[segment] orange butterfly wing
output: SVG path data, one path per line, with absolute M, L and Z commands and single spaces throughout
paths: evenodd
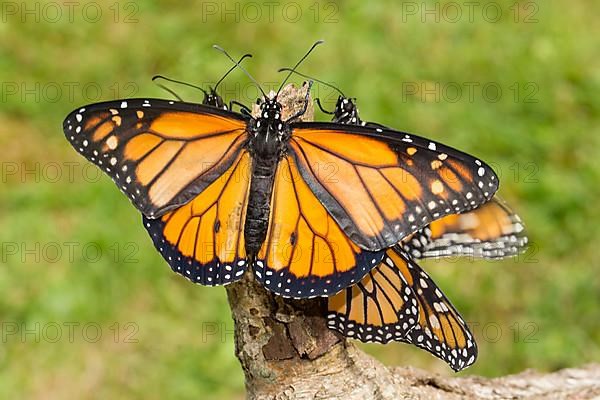
M 349 338 L 357 339 L 364 342 L 376 342 L 384 344 L 393 341 L 406 341 L 406 336 L 416 325 L 419 313 L 417 300 L 405 276 L 399 272 L 395 266 L 382 262 L 368 273 L 360 282 L 335 295 L 328 298 L 328 326 Z M 388 260 L 389 256 L 384 256 L 384 260 Z
M 348 337 L 356 338 L 363 341 L 374 341 L 384 343 L 393 340 L 414 344 L 446 362 L 456 371 L 462 370 L 472 364 L 477 356 L 477 346 L 472 334 L 463 319 L 433 281 L 411 258 L 406 252 L 396 246 L 387 251 L 383 261 L 358 284 L 328 299 L 328 325 Z
M 528 241 L 522 221 L 500 198 L 496 197 L 491 201 L 480 206 L 476 209 L 462 214 L 450 215 L 433 222 L 427 227 L 402 241 L 406 251 L 416 258 L 463 256 L 490 258 L 501 258 L 516 255 L 525 249 Z
M 409 333 L 406 338 L 408 342 L 426 350 L 432 354 L 448 363 L 453 370 L 459 371 L 473 364 L 477 357 L 478 350 L 474 338 L 467 325 L 458 312 L 430 277 L 412 260 L 408 254 L 396 246 L 387 253 L 392 261 L 402 272 L 407 278 L 418 300 L 419 312 L 418 324 Z
M 154 99 L 130 99 L 118 101 L 94 104 L 74 111 L 68 115 L 63 124 L 65 135 L 75 149 L 106 172 L 144 215 L 154 218 L 191 200 L 230 167 L 243 147 L 246 140 L 246 121 L 237 114 L 202 105 Z
M 230 283 L 241 278 L 247 267 L 244 236 L 244 223 L 249 187 L 250 156 L 246 151 L 239 155 L 230 168 L 217 179 L 207 186 L 204 191 L 186 204 L 175 210 L 168 212 L 158 219 L 143 218 L 143 222 L 151 237 L 155 246 L 175 272 L 179 273 L 193 282 L 211 286 Z
M 331 295 L 359 280 L 383 258 L 383 252 L 366 252 L 350 240 L 300 176 L 293 158 L 287 157 L 280 161 L 277 169 L 271 203 L 270 220 L 266 239 L 254 264 L 256 278 L 270 290 L 280 295 L 292 297 L 306 297 Z
M 347 235 L 362 248 L 373 251 L 392 246 L 408 235 L 445 215 L 458 213 L 475 208 L 491 199 L 498 187 L 498 178 L 489 166 L 469 155 L 435 142 L 412 135 L 383 128 L 367 127 L 326 123 L 292 123 L 293 130 L 289 145 L 289 152 L 295 159 L 302 177 Z

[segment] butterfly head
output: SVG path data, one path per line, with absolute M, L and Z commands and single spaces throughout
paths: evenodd
M 358 109 L 355 103 L 355 99 L 349 98 L 343 96 L 339 96 L 336 105 L 334 112 L 334 116 L 333 121 L 340 123 L 347 124 L 353 124 L 353 125 L 362 123 L 358 114 Z
M 265 98 L 260 105 L 260 114 L 256 119 L 252 129 L 253 133 L 250 143 L 251 148 L 253 152 L 262 158 L 270 159 L 279 157 L 284 149 L 284 144 L 289 136 L 286 126 L 282 119 L 282 107 L 276 98 Z
M 222 109 L 227 110 L 227 107 L 222 97 L 217 93 L 215 89 L 211 87 L 207 93 L 205 90 L 204 95 L 203 104 L 208 105 Z
M 260 103 L 260 115 L 257 119 L 257 127 L 265 126 L 269 126 L 273 131 L 277 131 L 281 133 L 282 128 L 283 124 L 282 119 L 282 105 L 278 102 L 277 98 L 267 98 Z

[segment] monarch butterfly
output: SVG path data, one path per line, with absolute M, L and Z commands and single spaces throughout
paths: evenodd
M 466 255 L 495 258 L 516 254 L 523 249 L 527 241 L 520 218 L 496 197 L 472 211 L 445 216 L 407 237 L 395 246 L 387 250 L 383 261 L 374 268 L 358 283 L 333 296 L 328 298 L 328 326 L 347 337 L 366 342 L 387 343 L 392 340 L 413 344 L 426 350 L 444 361 L 457 372 L 473 364 L 477 356 L 477 345 L 464 320 L 431 278 L 415 263 L 414 258 L 439 257 L 454 255 Z M 343 124 L 382 127 L 378 124 L 362 121 L 354 101 L 330 84 L 314 79 L 340 92 L 334 111 L 328 112 L 317 102 L 322 111 L 333 116 L 332 121 Z M 312 78 L 294 71 L 301 76 Z M 291 70 L 284 68 L 279 71 Z
M 446 215 L 472 209 L 488 201 L 498 189 L 498 179 L 490 167 L 474 157 L 439 143 L 392 129 L 345 125 L 337 123 L 297 122 L 308 106 L 308 90 L 304 109 L 284 120 L 282 106 L 276 99 L 287 78 L 273 97 L 263 93 L 259 117 L 205 105 L 156 99 L 129 99 L 93 104 L 75 110 L 66 117 L 63 126 L 66 137 L 76 150 L 107 173 L 143 214 L 144 224 L 159 251 L 174 270 L 194 282 L 207 285 L 225 284 L 238 280 L 250 265 L 259 282 L 277 294 L 299 298 L 333 294 L 358 281 L 383 259 L 383 250 L 395 244 L 407 235 Z M 333 179 L 322 171 L 328 167 L 336 169 Z M 297 63 L 296 68 L 316 46 L 318 42 Z M 255 82 L 245 69 L 223 52 Z

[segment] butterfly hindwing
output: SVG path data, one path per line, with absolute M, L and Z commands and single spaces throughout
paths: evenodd
M 373 269 L 358 283 L 333 296 L 328 298 L 328 326 L 349 338 L 357 339 L 363 342 L 376 342 L 384 344 L 393 341 L 406 341 L 406 336 L 418 321 L 418 304 L 417 299 L 405 277 L 391 262 L 387 254 L 381 263 Z
M 302 177 L 347 235 L 357 244 L 366 250 L 378 250 L 392 246 L 413 232 L 446 215 L 458 213 L 475 208 L 492 198 L 498 187 L 498 179 L 491 168 L 476 158 L 438 143 L 409 134 L 384 128 L 368 127 L 327 123 L 292 123 L 293 130 L 289 145 L 289 153 L 294 157 Z
M 74 148 L 108 174 L 144 215 L 154 218 L 189 201 L 229 168 L 243 147 L 246 139 L 246 121 L 237 114 L 202 105 L 154 99 L 128 99 L 90 105 L 74 111 L 68 115 L 63 124 L 65 135 Z
M 250 160 L 249 154 L 245 151 L 239 155 L 230 168 L 191 201 L 175 210 L 168 212 L 158 219 L 143 217 L 143 222 L 151 237 L 155 246 L 174 271 L 184 276 L 193 282 L 211 286 L 230 283 L 241 278 L 247 267 L 243 226 L 248 195 Z
M 494 197 L 491 201 L 480 206 L 476 209 L 462 214 L 450 215 L 435 221 L 428 226 L 403 240 L 403 248 L 416 258 L 435 258 L 457 256 L 492 258 L 502 258 L 516 255 L 525 249 L 528 241 L 521 219 L 498 197 Z
M 426 350 L 435 356 L 445 361 L 454 371 L 459 371 L 473 364 L 477 357 L 477 346 L 473 336 L 467 325 L 458 312 L 430 277 L 398 245 L 388 251 L 391 259 L 402 271 L 410 283 L 419 305 L 419 313 L 418 324 L 407 334 L 406 341 Z
M 257 257 L 254 268 L 257 279 L 269 289 L 281 295 L 293 297 L 309 297 L 333 294 L 358 281 L 383 258 L 383 252 L 372 252 L 363 250 L 350 240 L 300 176 L 293 159 L 288 157 L 281 160 L 276 173 L 271 205 L 270 221 L 266 239 Z
M 356 285 L 328 299 L 328 322 L 330 327 L 349 337 L 358 339 L 365 342 L 372 341 L 383 343 L 393 340 L 414 344 L 446 362 L 456 371 L 463 369 L 472 364 L 477 356 L 477 348 L 474 338 L 463 319 L 430 277 L 418 266 L 406 252 L 396 246 L 387 250 L 383 261 Z M 390 312 L 380 313 L 382 309 L 395 310 L 395 314 Z

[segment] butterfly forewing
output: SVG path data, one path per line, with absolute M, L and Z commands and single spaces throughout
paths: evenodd
M 63 124 L 65 135 L 75 149 L 106 172 L 144 215 L 154 218 L 189 201 L 229 168 L 243 147 L 246 139 L 246 121 L 237 114 L 201 105 L 154 99 L 130 99 L 126 100 L 95 104 L 78 109 L 69 114 Z
M 498 188 L 498 179 L 491 168 L 476 158 L 438 143 L 412 135 L 383 128 L 367 127 L 326 123 L 299 123 L 292 125 L 293 131 L 289 146 L 289 153 L 294 157 L 302 177 L 347 235 L 357 244 L 366 250 L 378 250 L 392 246 L 413 232 L 446 215 L 458 213 L 475 208 L 491 199 Z

